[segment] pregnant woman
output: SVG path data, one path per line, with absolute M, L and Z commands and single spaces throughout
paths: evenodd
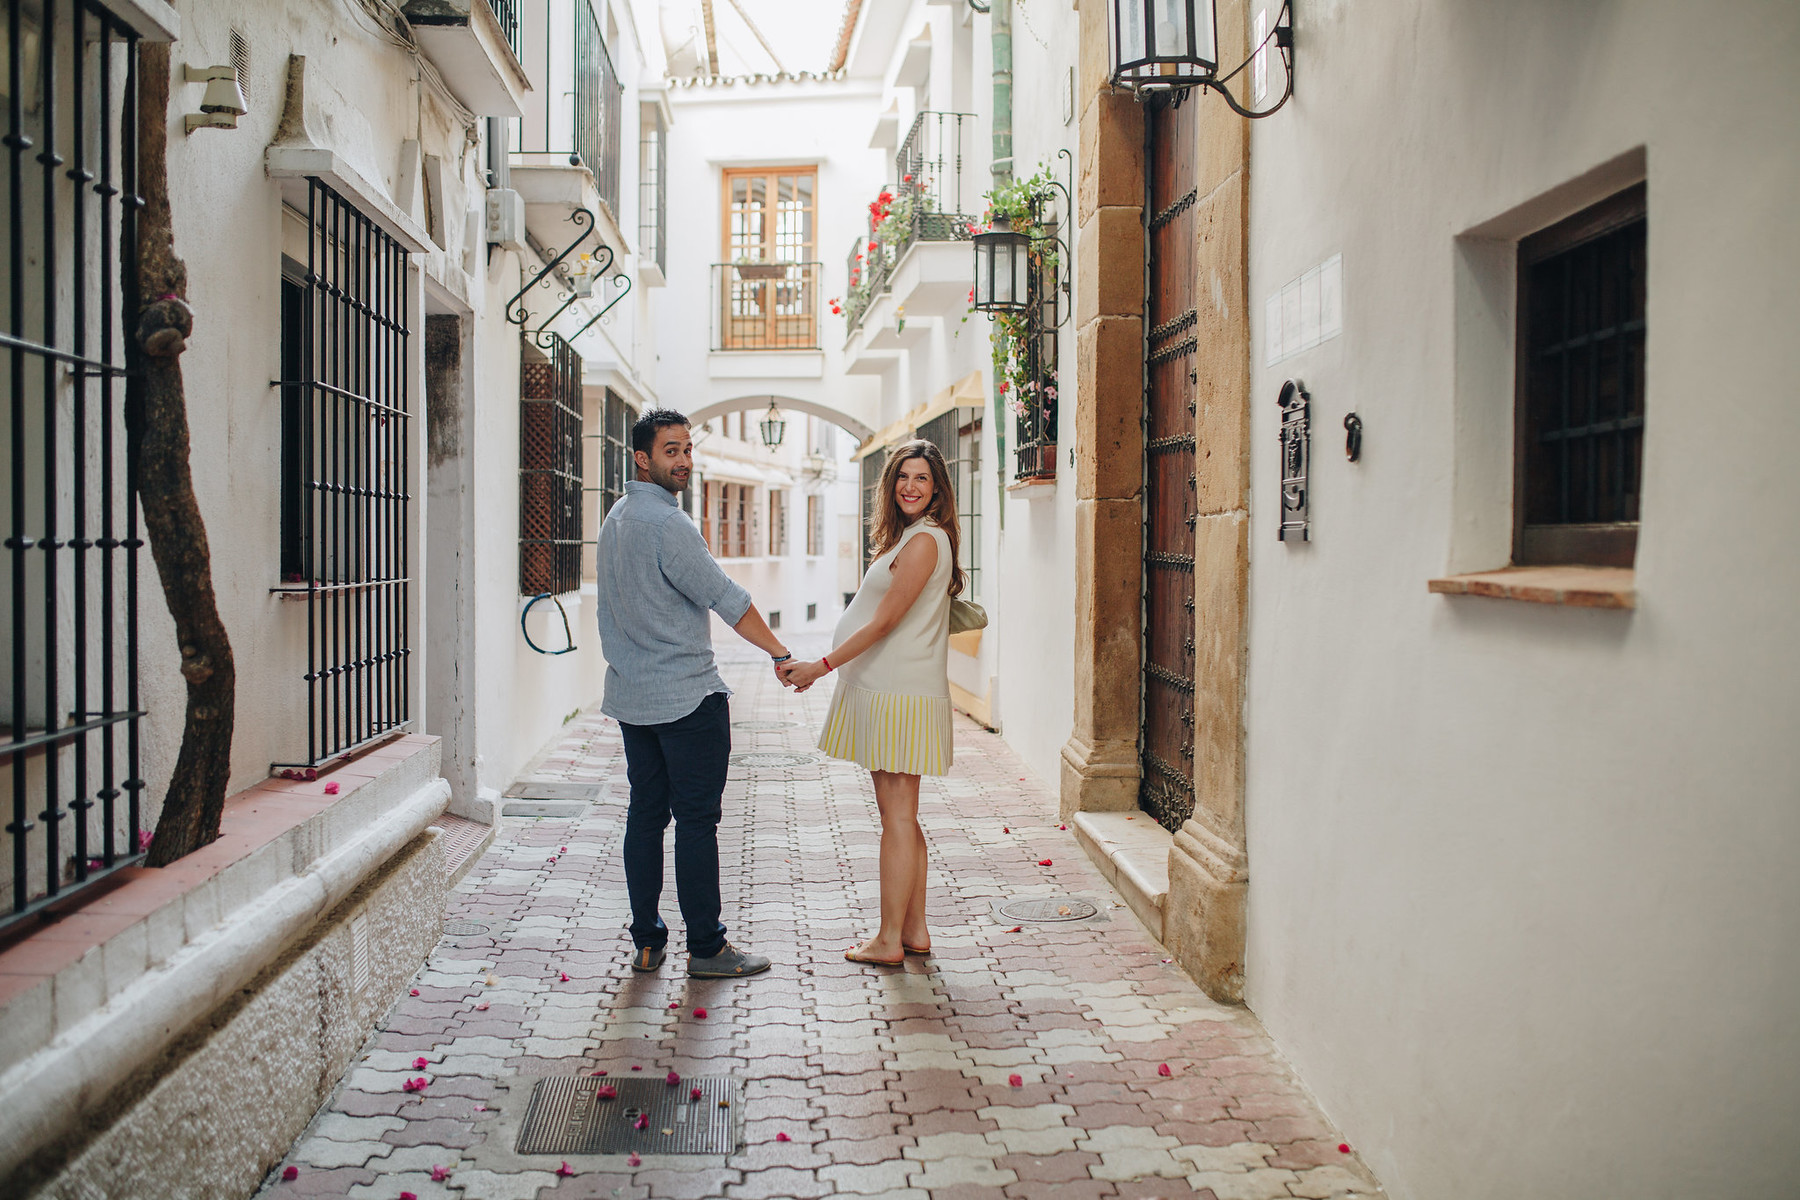
M 834 669 L 841 673 L 818 746 L 829 754 L 869 769 L 882 825 L 880 848 L 880 924 L 874 936 L 845 954 L 850 961 L 890 967 L 902 965 L 905 953 L 926 954 L 931 950 L 925 910 L 926 844 L 917 820 L 920 776 L 947 774 L 952 762 L 952 729 L 946 667 L 951 598 L 963 591 L 956 506 L 948 473 L 939 448 L 927 440 L 911 440 L 894 449 L 885 465 L 874 503 L 872 560 L 859 590 L 837 626 L 832 651 L 816 662 L 798 663 L 785 670 L 786 678 L 802 691 Z

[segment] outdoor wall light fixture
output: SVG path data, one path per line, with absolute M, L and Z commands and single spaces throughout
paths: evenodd
M 184 64 L 184 81 L 188 83 L 205 83 L 206 87 L 200 106 L 200 113 L 185 115 L 185 131 L 190 133 L 199 128 L 236 128 L 238 117 L 248 113 L 247 102 L 238 80 L 237 67 L 230 65 L 218 65 L 200 68 Z
M 762 420 L 758 423 L 763 443 L 766 447 L 773 448 L 780 446 L 784 437 L 786 420 L 772 398 L 770 406 Z
M 1029 252 L 1031 240 L 1027 234 L 1014 230 L 1009 219 L 1003 214 L 996 217 L 990 229 L 972 237 L 975 259 L 973 306 L 976 310 L 989 313 L 1012 313 L 1025 311 L 1029 306 L 1030 278 Z
M 1284 105 L 1293 93 L 1291 0 L 1284 2 L 1272 28 L 1259 41 L 1249 58 L 1228 72 L 1220 75 L 1216 0 L 1110 0 L 1111 83 L 1139 94 L 1173 93 L 1177 102 L 1192 88 L 1216 90 L 1234 112 L 1251 119 L 1269 116 Z M 1224 85 L 1263 55 L 1272 43 L 1280 52 L 1287 80 L 1280 98 L 1271 106 L 1258 110 L 1246 109 L 1230 93 Z

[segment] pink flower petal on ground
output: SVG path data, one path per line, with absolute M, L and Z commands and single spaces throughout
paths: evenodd
M 487 1105 L 478 1103 L 473 1106 L 473 1111 L 478 1112 L 483 1112 L 488 1111 Z
M 409 990 L 409 995 L 413 997 L 417 997 L 421 994 L 419 989 L 415 988 Z
M 572 1177 L 576 1172 L 565 1160 L 555 1169 L 555 1174 L 562 1177 Z
M 568 853 L 568 846 L 560 846 L 559 849 L 559 853 Z
M 487 1011 L 489 1008 L 489 1003 L 484 1001 L 474 1006 L 474 1011 Z
M 697 1019 L 703 1020 L 707 1018 L 707 1010 L 702 1007 L 698 1007 L 693 1010 L 693 1016 Z
M 1158 1066 L 1157 1074 L 1161 1077 L 1168 1077 L 1172 1076 L 1172 1071 L 1168 1063 L 1163 1063 Z
M 691 1089 L 690 1096 L 691 1099 L 697 1101 L 702 1098 L 703 1093 L 700 1087 L 696 1086 Z
M 1338 1149 L 1340 1152 L 1346 1154 L 1351 1153 L 1351 1147 L 1346 1143 L 1340 1143 Z
M 559 972 L 559 982 L 569 982 L 570 978 L 566 972 Z
M 776 1141 L 782 1143 L 791 1142 L 791 1136 L 785 1132 L 777 1132 L 776 1137 Z
M 1058 827 L 1059 830 L 1066 831 L 1068 827 L 1066 824 L 1059 824 Z
M 282 1180 L 290 1182 L 296 1180 L 299 1176 L 300 1172 L 298 1166 L 289 1165 L 282 1171 Z
M 1005 834 L 1010 834 L 1010 828 L 1003 826 L 1002 832 Z
M 633 1151 L 628 1158 L 628 1165 L 635 1167 L 641 1166 L 642 1161 L 640 1155 Z
M 432 1182 L 445 1182 L 449 1177 L 450 1173 L 447 1168 L 437 1165 L 433 1165 L 430 1171 Z
M 641 1113 L 634 1123 L 634 1128 L 639 1131 L 647 1130 L 649 1126 L 649 1122 L 647 1113 Z
M 340 789 L 339 784 L 335 781 L 325 783 L 323 790 L 326 795 L 334 795 L 338 794 Z
M 403 1191 L 399 1193 L 399 1200 L 418 1200 L 417 1194 L 409 1191 Z
M 676 1071 L 670 1070 L 666 1077 L 666 1082 L 669 1086 L 673 1086 L 679 1083 L 681 1078 Z
M 547 858 L 547 862 L 554 864 L 557 860 L 557 855 L 552 855 Z
M 633 1071 L 642 1071 L 642 1066 L 638 1064 L 633 1064 L 630 1069 Z
M 617 1090 L 615 1086 L 611 1085 L 602 1085 L 597 1089 L 595 1094 L 597 1099 L 608 1100 L 616 1098 L 617 1094 Z
M 1023 1082 L 1020 1074 L 1011 1074 L 1008 1078 L 1009 1087 L 1021 1087 Z
M 1011 933 L 1018 933 L 1022 932 L 1022 926 L 1015 926 L 1005 931 Z
M 679 1001 L 671 1001 L 668 1006 L 671 1010 L 678 1009 L 681 1005 Z
M 427 1069 L 429 1064 L 427 1058 L 421 1056 L 416 1058 L 413 1063 L 414 1068 L 420 1070 Z
M 1043 860 L 1039 860 L 1038 865 L 1044 867 L 1048 867 L 1053 865 L 1053 860 L 1048 858 Z

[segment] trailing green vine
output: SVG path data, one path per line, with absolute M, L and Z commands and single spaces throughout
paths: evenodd
M 1042 217 L 1054 196 L 1053 179 L 1048 165 L 1041 164 L 1033 175 L 1000 184 L 984 195 L 990 203 L 982 219 L 990 228 L 998 217 L 1005 216 L 1014 230 L 1031 237 L 1028 255 L 1035 280 L 1055 280 L 1060 266 L 1060 246 Z M 1026 342 L 1039 314 L 1023 311 L 993 314 L 992 358 L 997 380 L 996 387 L 1009 411 L 1021 418 L 1035 405 L 1054 401 L 1057 393 L 1057 374 L 1053 367 L 1040 379 L 1030 377 Z

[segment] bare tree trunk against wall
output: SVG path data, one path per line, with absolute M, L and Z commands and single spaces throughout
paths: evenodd
M 140 50 L 138 125 L 142 205 L 138 247 L 139 294 L 145 301 L 132 351 L 128 400 L 135 434 L 139 492 L 148 540 L 176 631 L 188 694 L 182 743 L 147 860 L 150 866 L 164 866 L 218 838 L 229 776 L 235 700 L 235 668 L 228 637 L 219 615 L 211 576 L 209 543 L 193 487 L 188 423 L 179 357 L 193 321 L 183 297 L 187 284 L 186 265 L 175 255 L 166 166 L 171 49 L 166 43 L 145 43 Z

